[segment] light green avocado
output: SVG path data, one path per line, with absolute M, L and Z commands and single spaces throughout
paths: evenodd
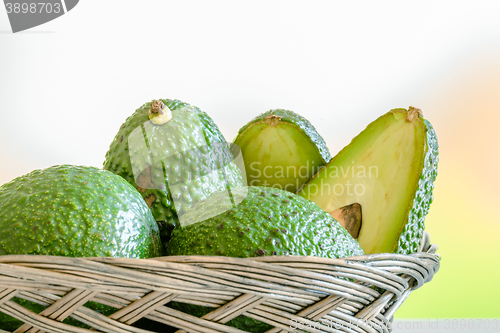
M 112 257 L 145 258 L 162 256 L 162 246 L 160 240 L 158 227 L 148 207 L 138 192 L 122 178 L 110 172 L 91 167 L 60 165 L 41 170 L 36 170 L 0 186 L 0 255 L 29 254 L 80 257 Z M 6 315 L 0 311 L 0 328 L 6 330 L 14 330 L 23 323 L 18 320 Z M 37 313 L 43 310 L 43 306 L 19 298 L 13 300 Z M 109 314 L 116 310 L 90 302 L 86 306 Z M 78 326 L 84 325 L 68 317 L 64 322 Z
M 330 160 L 331 156 L 324 140 L 308 120 L 293 112 L 288 110 L 277 109 L 266 112 L 256 117 L 240 129 L 234 143 L 240 147 L 243 156 L 248 185 L 274 187 L 294 193 L 322 167 Z
M 179 216 L 185 213 L 197 202 L 206 198 L 214 191 L 220 191 L 229 187 L 245 185 L 240 169 L 232 162 L 233 157 L 225 139 L 211 118 L 204 112 L 193 106 L 178 100 L 162 99 L 145 104 L 138 109 L 127 119 L 118 132 L 107 153 L 103 168 L 121 176 L 139 190 L 160 226 L 163 241 L 168 241 L 171 229 L 179 223 Z
M 225 192 L 214 193 L 208 199 L 197 204 L 188 216 L 194 223 L 184 227 L 175 228 L 167 248 L 167 255 L 215 255 L 235 257 L 249 257 L 279 255 L 297 255 L 339 258 L 364 254 L 361 247 L 338 222 L 314 203 L 292 193 L 275 188 L 250 186 L 231 189 L 232 201 Z M 227 324 L 251 332 L 265 332 L 273 327 L 248 317 L 236 317 Z M 210 309 L 175 302 L 172 306 L 187 312 L 200 316 L 210 311 Z M 240 203 L 231 207 L 231 201 Z M 206 220 L 204 216 L 212 216 Z
M 407 254 L 417 251 L 424 231 L 424 220 L 433 199 L 432 194 L 437 173 L 438 155 L 438 145 L 435 131 L 429 122 L 423 118 L 420 110 L 412 107 L 408 109 L 394 109 L 371 123 L 342 150 L 299 191 L 299 195 L 316 203 L 324 210 L 330 213 L 348 228 L 367 254 L 372 253 L 392 252 Z M 360 217 L 355 223 L 341 220 L 343 215 L 347 216 L 352 204 L 358 204 Z M 359 228 L 354 232 L 354 224 Z

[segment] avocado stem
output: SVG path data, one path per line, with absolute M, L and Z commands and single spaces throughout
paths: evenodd
M 270 115 L 265 118 L 265 122 L 270 126 L 272 127 L 276 127 L 279 123 L 281 121 L 281 117 L 276 115 Z
M 329 214 L 340 223 L 351 235 L 354 239 L 358 238 L 362 223 L 362 218 L 361 205 L 357 203 L 352 204 L 344 206 L 335 210 Z
M 151 106 L 149 112 L 149 118 L 152 123 L 156 125 L 162 125 L 166 123 L 172 119 L 173 115 L 172 116 L 172 111 L 160 100 L 154 100 L 151 104 Z
M 410 106 L 407 113 L 406 120 L 406 121 L 411 122 L 412 122 L 420 116 L 421 117 L 423 117 L 423 112 L 419 109 L 412 106 Z

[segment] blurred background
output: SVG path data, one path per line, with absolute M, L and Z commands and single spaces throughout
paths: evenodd
M 392 108 L 414 106 L 420 108 L 436 130 L 440 146 L 439 174 L 435 186 L 435 199 L 425 223 L 432 242 L 439 244 L 442 257 L 441 269 L 432 282 L 415 291 L 396 314 L 396 318 L 500 318 L 500 288 L 495 284 L 500 278 L 500 221 L 497 211 L 500 198 L 500 1 L 376 1 L 135 1 L 87 1 L 81 2 L 69 13 L 53 21 L 24 32 L 12 34 L 6 12 L 0 7 L 0 185 L 33 170 L 60 164 L 72 164 L 102 167 L 106 151 L 122 123 L 143 103 L 158 98 L 175 98 L 198 106 L 213 118 L 228 141 L 232 141 L 240 127 L 257 115 L 272 108 L 288 108 L 307 118 L 325 139 L 333 156 L 372 121 Z

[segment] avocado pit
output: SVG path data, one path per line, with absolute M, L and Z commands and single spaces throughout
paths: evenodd
M 349 233 L 354 239 L 358 238 L 362 223 L 362 216 L 361 205 L 357 203 L 353 203 L 353 204 L 342 207 L 330 212 L 330 215 L 340 223 Z

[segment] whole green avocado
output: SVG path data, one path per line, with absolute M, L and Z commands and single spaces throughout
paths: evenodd
M 110 172 L 91 167 L 60 165 L 41 170 L 36 170 L 0 186 L 0 255 L 29 254 L 80 257 L 113 257 L 146 258 L 162 256 L 162 249 L 158 227 L 148 207 L 138 192 L 122 178 Z M 21 321 L 6 315 L 0 311 L 0 329 L 13 331 L 22 325 Z M 45 309 L 41 305 L 16 297 L 14 301 L 37 313 Z M 108 315 L 117 310 L 100 304 L 89 302 L 85 306 Z M 85 325 L 71 318 L 65 318 L 64 323 L 81 327 Z
M 314 203 L 292 193 L 277 188 L 250 186 L 233 188 L 231 192 L 233 198 L 244 198 L 239 204 L 228 207 L 228 193 L 223 191 L 214 193 L 206 200 L 200 202 L 189 213 L 188 217 L 193 223 L 184 227 L 178 227 L 173 230 L 171 240 L 166 249 L 167 255 L 218 255 L 236 257 L 251 257 L 269 255 L 298 255 L 337 258 L 364 254 L 359 245 L 346 230 L 333 218 Z M 210 212 L 222 212 L 219 215 Z M 203 216 L 214 216 L 207 219 Z
M 161 229 L 163 241 L 168 241 L 171 229 L 178 224 L 179 216 L 187 211 L 199 201 L 205 199 L 212 193 L 229 187 L 245 185 L 240 169 L 232 162 L 233 156 L 226 141 L 217 126 L 207 114 L 196 107 L 178 100 L 161 99 L 146 103 L 136 110 L 121 126 L 106 155 L 103 168 L 121 176 L 130 183 L 140 192 L 150 208 Z M 159 121 L 154 120 L 167 115 L 170 117 Z
M 146 258 L 158 256 L 162 254 L 158 227 L 139 193 L 126 181 L 110 172 L 92 167 L 65 165 L 58 165 L 42 170 L 37 170 L 8 182 L 0 187 L 0 255 L 19 254 L 31 254 L 78 257 L 108 256 L 113 257 Z
M 225 192 L 216 192 L 207 199 L 199 203 L 189 212 L 186 220 L 193 224 L 175 228 L 166 250 L 168 255 L 214 255 L 236 257 L 249 257 L 279 255 L 297 255 L 339 258 L 364 254 L 360 246 L 338 222 L 314 203 L 292 193 L 275 188 L 251 186 L 231 189 L 231 197 Z M 273 327 L 254 319 L 240 316 L 230 321 L 228 325 L 250 332 L 265 332 Z M 174 302 L 170 306 L 200 317 L 214 309 Z M 232 204 L 239 201 L 237 205 Z

